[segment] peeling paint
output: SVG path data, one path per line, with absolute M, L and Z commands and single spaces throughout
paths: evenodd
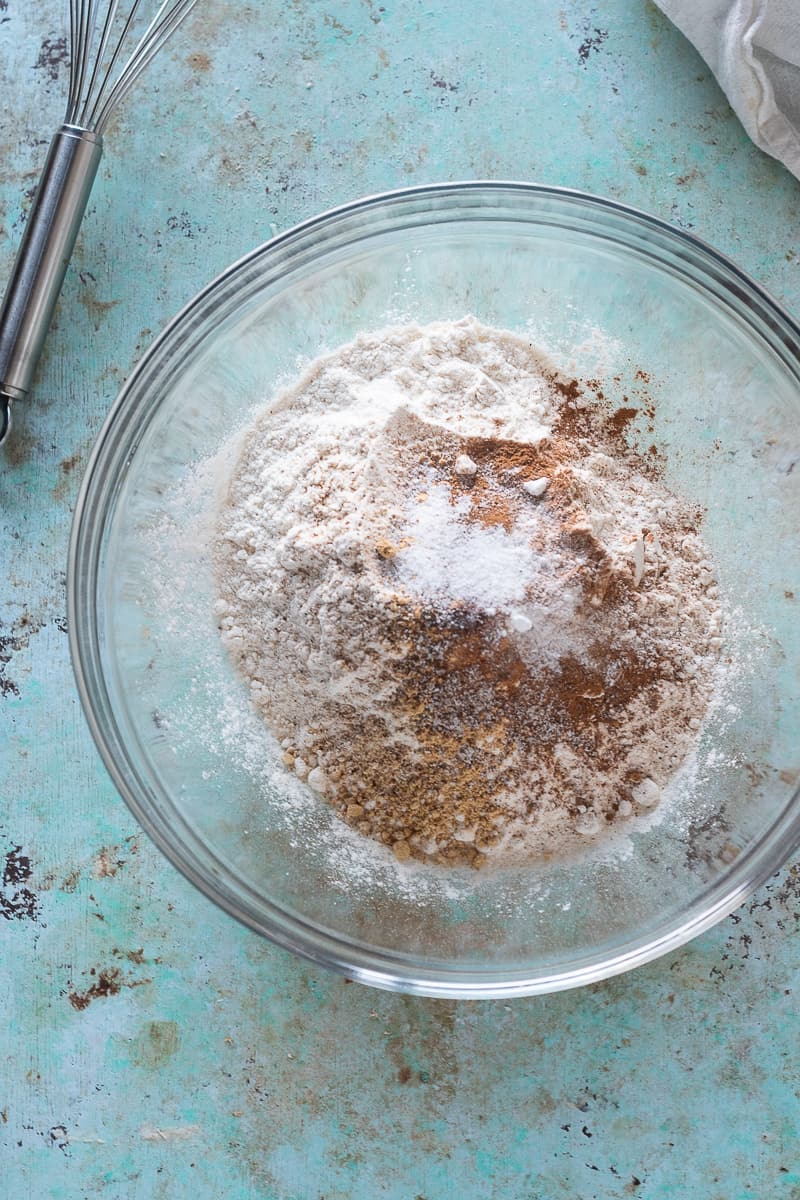
M 180 1142 L 197 1139 L 201 1133 L 199 1126 L 193 1125 L 187 1126 L 168 1128 L 161 1128 L 150 1126 L 143 1126 L 140 1130 L 140 1136 L 144 1141 L 161 1143 Z
M 17 845 L 6 853 L 3 868 L 2 879 L 0 883 L 0 915 L 8 921 L 14 920 L 21 921 L 26 920 L 35 921 L 39 913 L 39 902 L 35 893 L 28 885 L 33 873 L 29 857 L 22 853 L 22 845 Z
M 34 65 L 35 69 L 43 70 L 51 80 L 58 80 L 62 66 L 68 63 L 69 53 L 67 46 L 67 40 L 65 36 L 51 38 L 45 38 L 40 47 L 38 56 Z
M 5 633 L 0 621 L 0 702 L 5 698 L 20 698 L 20 685 L 7 672 L 7 668 L 11 666 L 14 656 L 28 647 L 31 639 L 42 629 L 44 623 L 31 615 L 26 609 Z
M 595 27 L 592 32 L 587 34 L 579 46 L 577 54 L 579 64 L 585 66 L 587 63 L 592 53 L 598 54 L 608 36 L 608 31 Z

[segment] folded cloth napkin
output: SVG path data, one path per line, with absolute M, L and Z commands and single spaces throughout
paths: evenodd
M 796 0 L 657 0 L 659 6 L 695 46 L 711 68 L 750 137 L 760 148 L 781 161 L 800 179 L 800 3 Z

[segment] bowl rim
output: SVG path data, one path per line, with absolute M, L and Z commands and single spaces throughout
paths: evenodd
M 800 843 L 800 786 L 757 841 L 693 902 L 688 918 L 642 940 L 633 937 L 614 954 L 587 955 L 582 964 L 548 974 L 486 970 L 465 972 L 457 967 L 415 964 L 412 971 L 400 952 L 365 950 L 346 937 L 334 935 L 259 896 L 259 905 L 283 914 L 278 924 L 243 906 L 221 882 L 198 870 L 184 850 L 186 843 L 171 840 L 128 784 L 102 726 L 89 678 L 94 657 L 100 662 L 95 620 L 88 621 L 89 644 L 83 644 L 81 616 L 94 616 L 96 578 L 90 569 L 85 578 L 79 569 L 91 547 L 100 544 L 110 513 L 103 511 L 99 533 L 93 526 L 98 518 L 91 504 L 109 442 L 144 372 L 197 310 L 245 269 L 284 246 L 363 211 L 429 197 L 464 198 L 481 193 L 512 194 L 576 202 L 630 220 L 707 259 L 733 278 L 727 288 L 734 297 L 740 284 L 793 341 L 789 362 L 800 384 L 800 325 L 762 286 L 732 260 L 697 235 L 629 204 L 576 189 L 515 180 L 467 180 L 416 185 L 363 196 L 316 214 L 279 233 L 230 264 L 205 285 L 168 321 L 136 364 L 106 416 L 90 452 L 73 515 L 67 562 L 67 606 L 70 655 L 81 706 L 98 752 L 114 784 L 130 811 L 167 860 L 209 899 L 238 922 L 305 959 L 347 977 L 382 989 L 445 998 L 500 998 L 547 993 L 595 983 L 630 970 L 677 949 L 733 912 L 790 857 Z M 207 857 L 216 858 L 214 851 L 204 843 Z

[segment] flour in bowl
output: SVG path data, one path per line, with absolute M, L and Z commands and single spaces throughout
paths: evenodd
M 474 866 L 561 853 L 653 808 L 692 748 L 713 693 L 722 619 L 712 563 L 699 532 L 701 513 L 668 490 L 655 446 L 642 454 L 626 437 L 634 408 L 610 409 L 599 386 L 566 379 L 526 339 L 465 320 L 399 327 L 363 336 L 317 361 L 258 417 L 244 444 L 217 527 L 215 549 L 220 633 L 267 724 L 281 743 L 284 765 L 360 832 L 391 847 L 398 858 Z

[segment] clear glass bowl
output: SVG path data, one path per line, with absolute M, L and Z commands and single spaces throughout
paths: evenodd
M 732 911 L 791 853 L 800 839 L 798 700 L 800 674 L 798 514 L 800 510 L 800 329 L 769 297 L 737 268 L 695 238 L 618 204 L 578 193 L 532 185 L 472 183 L 417 188 L 355 202 L 282 234 L 234 265 L 202 292 L 164 331 L 129 380 L 97 439 L 76 508 L 69 563 L 70 641 L 81 699 L 105 764 L 135 816 L 175 866 L 226 911 L 278 944 L 367 984 L 440 996 L 493 997 L 551 991 L 603 979 L 676 948 Z M 697 769 L 679 776 L 656 824 L 632 828 L 620 845 L 601 843 L 581 856 L 522 869 L 479 872 L 401 867 L 383 851 L 348 831 L 323 804 L 287 799 L 263 768 L 271 749 L 220 644 L 215 624 L 206 521 L 214 499 L 195 470 L 303 363 L 365 331 L 400 321 L 459 318 L 470 312 L 489 325 L 530 333 L 566 369 L 601 375 L 621 391 L 634 385 L 634 367 L 652 378 L 654 440 L 666 454 L 671 485 L 707 508 L 705 536 L 717 559 L 721 591 L 731 614 L 728 646 L 737 663 L 728 697 L 702 729 Z

